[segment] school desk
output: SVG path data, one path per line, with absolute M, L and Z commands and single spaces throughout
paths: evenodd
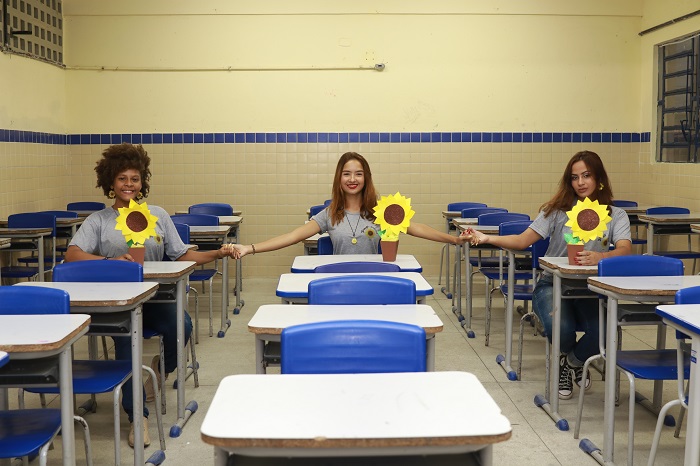
M 235 375 L 225 377 L 220 383 L 201 428 L 201 439 L 215 448 L 215 466 L 225 466 L 231 454 L 272 458 L 283 462 L 285 457 L 325 457 L 346 458 L 372 456 L 381 464 L 381 457 L 392 456 L 457 454 L 464 455 L 466 464 L 492 465 L 493 461 L 493 444 L 509 440 L 512 429 L 510 423 L 475 375 L 465 372 L 421 372 L 416 373 L 361 374 Z M 457 403 L 446 392 L 469 394 Z
M 313 273 L 316 267 L 322 265 L 333 264 L 345 262 L 383 262 L 382 254 L 343 254 L 341 255 L 311 255 L 296 256 L 293 262 L 291 269 L 291 273 Z M 422 272 L 422 268 L 420 264 L 413 255 L 405 254 L 397 254 L 396 261 L 390 262 L 399 266 L 402 272 Z
M 44 238 L 52 234 L 52 228 L 0 228 L 0 236 L 2 237 L 14 239 L 29 239 L 37 242 L 37 257 L 45 257 Z M 38 260 L 38 272 L 37 281 L 42 282 L 44 281 L 44 260 Z
M 638 219 L 646 224 L 647 228 L 647 255 L 653 255 L 654 241 L 654 231 L 656 226 L 682 226 L 700 222 L 700 213 L 678 214 L 659 214 L 652 215 L 643 213 L 645 214 L 638 214 Z
M 61 433 L 63 460 L 63 465 L 75 465 L 75 451 L 73 387 L 71 348 L 74 342 L 88 331 L 91 316 L 84 314 L 52 314 L 39 317 L 35 315 L 0 315 L 0 351 L 9 353 L 12 359 L 36 359 L 58 355 L 61 420 Z M 0 398 L 3 405 L 0 409 L 8 409 L 7 389 L 2 389 L 3 394 Z

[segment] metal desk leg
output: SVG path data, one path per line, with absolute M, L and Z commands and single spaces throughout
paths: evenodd
M 557 428 L 562 431 L 568 431 L 569 427 L 568 422 L 558 412 L 559 401 L 558 394 L 559 367 L 561 312 L 561 278 L 556 272 L 553 276 L 553 312 L 552 337 L 549 366 L 550 364 L 550 379 L 546 381 L 545 395 L 536 395 L 534 401 L 535 405 L 542 408 L 550 417 L 554 421 Z
M 144 464 L 143 421 L 143 391 L 142 368 L 142 306 L 140 305 L 131 311 L 132 376 L 133 410 L 134 446 L 134 466 L 140 466 Z M 72 422 L 72 412 L 71 414 L 71 424 Z
M 185 407 L 185 380 L 186 376 L 185 357 L 185 342 L 184 305 L 186 298 L 186 283 L 185 279 L 177 280 L 177 386 L 177 423 L 170 428 L 170 437 L 179 437 L 182 430 L 192 414 L 196 412 L 198 408 L 196 401 L 191 401 Z M 144 464 L 142 459 L 140 464 Z
M 506 373 L 509 380 L 513 381 L 517 381 L 517 372 L 512 367 L 512 344 L 513 322 L 514 296 L 515 256 L 512 251 L 508 251 L 507 299 L 507 303 L 505 315 L 505 356 L 499 354 L 496 359 L 497 363 L 503 368 Z
M 429 335 L 426 341 L 426 370 L 429 372 L 435 372 L 435 334 Z
M 61 407 L 61 426 L 62 438 L 63 460 L 63 465 L 75 465 L 75 446 L 74 423 L 74 416 L 73 393 L 72 386 L 73 385 L 71 348 L 67 347 L 59 356 L 60 403 Z M 142 396 L 140 390 L 138 396 Z
M 44 236 L 38 238 L 38 276 L 37 281 L 43 282 L 45 279 L 44 273 L 45 271 L 44 261 L 45 255 Z
M 686 430 L 685 465 L 695 465 L 700 464 L 700 443 L 696 440 L 700 432 L 700 372 L 698 369 L 697 362 L 691 362 L 690 387 L 688 406 L 688 417 Z M 700 348 L 700 335 L 693 335 L 692 342 L 692 351 L 694 356 L 697 356 L 698 349 Z
M 230 328 L 231 322 L 228 316 L 228 279 L 229 281 L 228 272 L 228 258 L 226 255 L 222 260 L 222 297 L 221 320 L 221 326 L 217 336 L 221 338 L 225 337 L 228 329 Z
M 649 255 L 653 255 L 654 230 L 654 225 L 651 223 L 647 223 L 647 254 Z
M 618 341 L 617 330 L 618 300 L 611 297 L 608 300 L 608 306 L 606 324 L 606 342 L 605 385 L 604 416 L 603 422 L 604 436 L 603 452 L 596 445 L 588 439 L 582 439 L 579 445 L 580 448 L 590 455 L 599 463 L 606 466 L 613 465 L 614 461 L 615 404 L 616 372 L 616 353 Z
M 265 374 L 266 372 L 263 362 L 265 341 L 260 334 L 255 334 L 255 346 L 256 368 L 256 374 Z

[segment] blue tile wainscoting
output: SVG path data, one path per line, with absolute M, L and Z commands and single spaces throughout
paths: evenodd
M 360 132 L 338 133 L 316 132 L 262 133 L 127 133 L 105 134 L 62 134 L 6 129 L 0 129 L 0 142 L 32 143 L 65 145 L 116 144 L 124 142 L 136 144 L 248 144 L 271 143 L 441 143 L 588 143 L 650 143 L 651 132 L 638 133 L 632 132 L 469 132 Z

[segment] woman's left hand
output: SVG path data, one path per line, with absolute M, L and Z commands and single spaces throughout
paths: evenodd
M 578 253 L 577 257 L 577 261 L 579 265 L 583 265 L 588 266 L 597 265 L 600 260 L 604 258 L 604 256 L 602 252 L 584 250 L 584 251 Z

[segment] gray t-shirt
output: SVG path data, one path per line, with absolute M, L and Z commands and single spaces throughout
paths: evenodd
M 112 258 L 128 253 L 128 247 L 125 239 L 121 231 L 115 229 L 118 212 L 110 206 L 87 217 L 74 236 L 70 244 L 78 247 L 85 252 Z M 162 261 L 165 253 L 172 260 L 176 260 L 186 252 L 188 248 L 182 241 L 168 213 L 160 207 L 149 205 L 149 209 L 152 215 L 158 218 L 156 225 L 157 237 L 148 239 L 145 243 L 146 250 L 145 255 L 145 261 Z
M 332 225 L 326 208 L 311 218 L 320 226 L 321 233 L 328 232 L 332 242 L 334 254 L 377 254 L 379 241 L 379 226 L 364 218 L 358 213 L 349 213 L 346 211 L 342 221 L 336 225 Z M 352 241 L 353 237 L 357 239 L 357 243 L 353 245 Z
M 567 256 L 566 242 L 564 238 L 565 233 L 572 233 L 571 227 L 564 226 L 568 219 L 566 213 L 562 211 L 553 211 L 547 218 L 542 211 L 529 227 L 543 238 L 550 238 L 549 246 L 545 255 L 552 257 L 563 257 Z M 610 244 L 614 245 L 619 240 L 631 240 L 631 236 L 629 219 L 627 213 L 623 210 L 617 207 L 611 206 L 612 213 L 611 217 L 612 219 L 607 225 L 602 237 L 597 239 L 588 241 L 584 245 L 584 249 L 592 251 L 603 252 L 609 250 Z

